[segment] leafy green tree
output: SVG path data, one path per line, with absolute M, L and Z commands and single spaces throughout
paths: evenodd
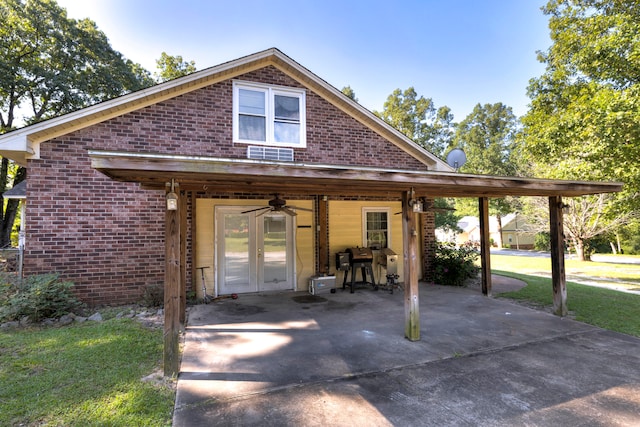
M 156 77 L 159 82 L 163 82 L 181 77 L 187 75 L 196 71 L 196 65 L 194 61 L 184 61 L 181 55 L 173 56 L 169 55 L 165 52 L 162 52 L 160 58 L 155 62 L 159 71 L 156 75 Z
M 358 102 L 358 100 L 353 89 L 349 86 L 346 86 L 342 88 L 341 92 L 353 100 L 357 102 Z
M 544 74 L 530 82 L 531 110 L 522 118 L 524 127 L 523 138 L 525 152 L 538 175 L 556 178 L 591 180 L 617 180 L 626 184 L 622 192 L 608 204 L 605 212 L 610 219 L 622 212 L 628 212 L 640 209 L 640 164 L 637 160 L 640 156 L 640 37 L 640 2 L 613 0 L 555 0 L 549 2 L 543 10 L 549 17 L 552 45 L 546 52 L 539 53 L 539 60 L 547 65 Z
M 446 106 L 436 109 L 432 99 L 418 96 L 414 88 L 410 87 L 403 92 L 399 89 L 394 90 L 388 97 L 384 104 L 382 112 L 374 111 L 376 115 L 394 127 L 421 146 L 437 156 L 442 156 L 445 150 L 450 144 L 450 138 L 453 134 L 454 122 L 450 109 Z
M 515 137 L 518 129 L 518 121 L 511 108 L 501 103 L 478 105 L 472 111 L 457 127 L 454 142 L 454 146 L 463 150 L 467 157 L 467 162 L 460 168 L 461 172 L 485 175 L 502 176 L 516 176 L 518 169 L 516 163 L 511 157 L 516 143 Z M 517 209 L 514 205 L 518 202 L 513 198 L 501 198 L 499 199 L 491 199 L 489 204 L 490 214 L 496 216 L 498 227 L 498 235 L 502 235 L 501 217 Z M 477 201 L 468 199 L 457 199 L 456 208 L 463 212 L 473 212 L 477 216 Z M 502 238 L 497 243 L 498 247 L 502 247 Z
M 458 232 L 462 231 L 458 225 L 458 222 L 462 217 L 455 212 L 455 200 L 443 198 L 434 198 L 433 208 L 435 208 L 435 228 L 440 229 L 446 232 L 451 231 Z
M 3 0 L 0 4 L 0 134 L 14 129 L 17 124 L 30 124 L 67 113 L 153 84 L 150 74 L 140 66 L 129 61 L 111 47 L 106 36 L 98 30 L 95 23 L 87 19 L 79 20 L 69 19 L 65 10 L 52 0 Z M 18 183 L 26 177 L 26 170 L 17 167 L 4 157 L 0 164 L 0 194 Z M 1 203 L 0 228 L 0 246 L 8 245 L 16 214 L 17 202 Z
M 569 246 L 576 254 L 579 261 L 589 261 L 594 250 L 593 242 L 604 237 L 610 238 L 611 250 L 616 252 L 620 246 L 612 243 L 616 235 L 622 230 L 627 229 L 628 225 L 636 223 L 638 216 L 633 212 L 621 213 L 614 217 L 608 217 L 607 207 L 613 196 L 609 194 L 600 194 L 598 195 L 568 198 L 564 201 L 568 207 L 564 214 L 564 230 Z M 548 198 L 533 197 L 527 199 L 524 207 L 532 229 L 541 232 L 548 231 L 549 217 Z

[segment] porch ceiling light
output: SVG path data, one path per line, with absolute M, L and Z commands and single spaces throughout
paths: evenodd
M 166 205 L 167 210 L 172 211 L 174 211 L 178 209 L 178 197 L 174 190 L 175 190 L 175 183 L 174 179 L 172 179 L 171 184 L 171 190 L 166 196 Z

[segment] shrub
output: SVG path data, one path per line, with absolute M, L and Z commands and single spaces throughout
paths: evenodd
M 547 232 L 540 232 L 535 235 L 534 246 L 535 250 L 542 251 L 550 251 L 551 246 L 550 243 L 550 234 Z
M 141 303 L 143 306 L 150 307 L 162 307 L 164 303 L 164 284 L 148 284 L 144 286 L 143 291 Z
M 476 277 L 479 270 L 475 263 L 479 256 L 478 252 L 471 244 L 466 244 L 458 248 L 451 244 L 447 243 L 439 243 L 436 248 L 436 253 L 434 262 L 435 278 L 435 282 L 441 285 L 456 286 L 463 286 L 466 279 Z
M 57 318 L 81 307 L 82 303 L 78 301 L 72 291 L 73 283 L 59 280 L 58 274 L 50 273 L 48 274 L 28 276 L 21 281 L 16 275 L 4 274 L 0 276 L 2 296 L 0 298 L 0 321 L 8 321 L 19 320 L 26 316 L 33 322 L 38 322 L 47 318 Z

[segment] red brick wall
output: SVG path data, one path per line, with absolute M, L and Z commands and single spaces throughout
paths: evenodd
M 136 184 L 114 182 L 91 168 L 87 153 L 89 149 L 115 150 L 240 158 L 246 158 L 246 144 L 232 144 L 232 81 L 226 81 L 139 110 L 41 144 L 41 159 L 28 161 L 27 239 L 24 274 L 59 272 L 63 278 L 74 281 L 79 297 L 92 304 L 115 304 L 139 301 L 144 286 L 164 283 L 164 194 L 160 191 L 141 190 Z M 307 90 L 307 149 L 295 149 L 295 160 L 314 163 L 372 166 L 425 170 L 425 166 L 313 93 Z M 301 87 L 298 83 L 271 67 L 243 75 L 241 79 L 288 86 Z M 191 222 L 189 207 L 189 231 Z
M 41 145 L 41 160 L 30 161 L 28 167 L 28 192 L 26 232 L 27 238 L 24 274 L 55 272 L 75 283 L 78 295 L 84 300 L 95 305 L 133 302 L 140 300 L 143 285 L 162 284 L 164 279 L 164 195 L 160 192 L 141 191 L 136 184 L 118 183 L 91 169 L 86 152 L 87 140 L 73 136 L 60 141 Z
M 433 211 L 429 211 L 419 216 L 422 222 L 423 254 L 423 275 L 422 280 L 429 282 L 433 282 L 434 278 L 434 267 L 433 269 L 436 251 L 436 244 L 437 242 L 435 234 L 435 214 Z M 433 199 L 428 199 L 426 204 L 433 203 Z

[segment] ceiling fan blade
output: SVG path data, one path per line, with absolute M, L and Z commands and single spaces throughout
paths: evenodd
M 287 207 L 283 207 L 279 210 L 291 216 L 297 216 L 297 213 Z
M 270 207 L 260 207 L 262 208 L 258 208 L 245 211 L 241 212 L 241 214 L 249 213 L 251 212 L 255 212 L 261 210 L 269 210 L 272 208 Z
M 305 211 L 312 212 L 313 210 L 311 209 L 287 205 L 286 207 L 290 209 L 300 210 Z
M 264 211 L 257 214 L 256 213 L 256 218 L 260 217 L 264 215 L 269 212 L 275 211 L 275 209 L 271 208 L 267 208 L 269 209 L 265 209 Z

